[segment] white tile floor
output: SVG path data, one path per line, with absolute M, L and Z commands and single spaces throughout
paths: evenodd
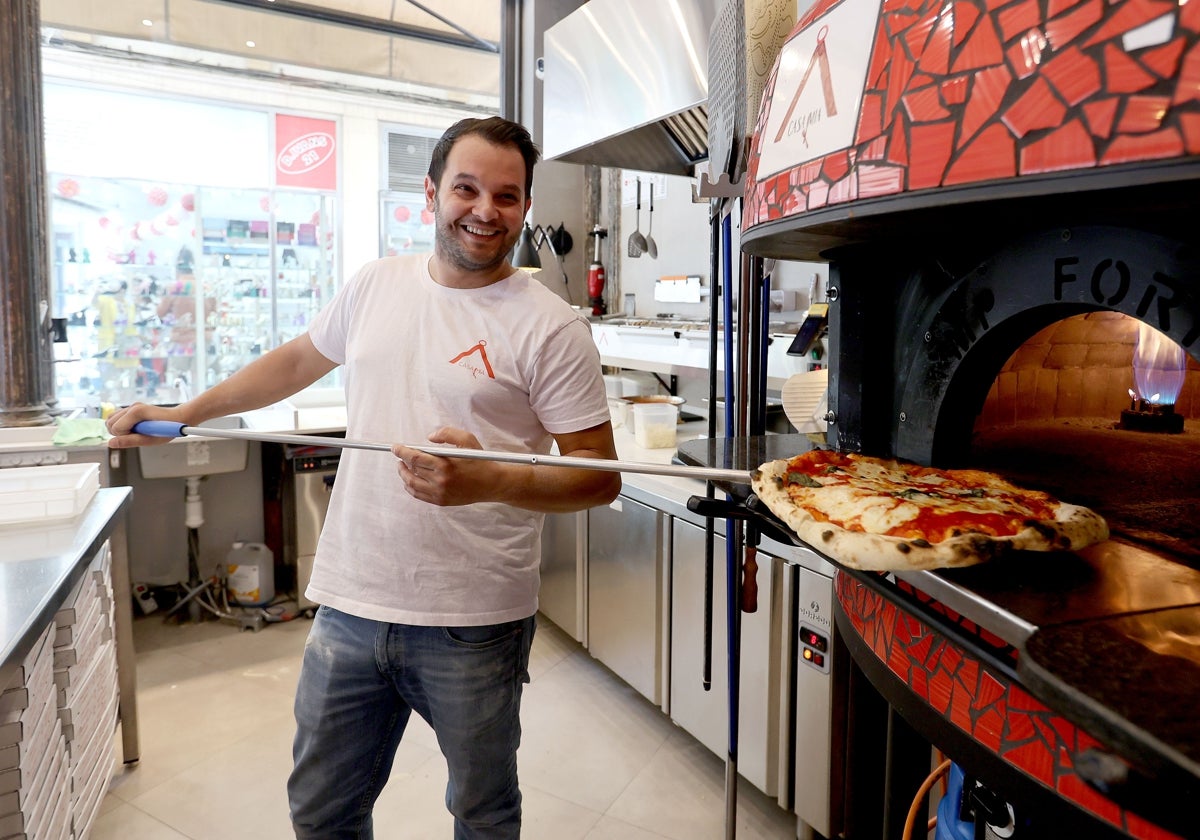
M 291 837 L 285 791 L 294 723 L 291 708 L 308 621 L 301 619 L 248 633 L 217 622 L 177 626 L 152 615 L 134 621 L 142 761 L 128 768 L 121 766 L 119 736 L 112 784 L 92 833 L 93 840 L 283 840 Z M 724 837 L 724 764 L 552 624 L 540 619 L 523 706 L 523 742 L 518 758 L 524 798 L 524 837 L 530 840 L 717 840 Z M 452 822 L 444 807 L 445 766 L 429 728 L 414 716 L 374 815 L 377 840 L 451 838 Z M 737 838 L 795 838 L 795 818 L 743 780 L 739 791 Z

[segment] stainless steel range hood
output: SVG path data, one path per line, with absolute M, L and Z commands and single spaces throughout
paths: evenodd
M 708 41 L 721 0 L 591 0 L 544 33 L 543 148 L 546 159 L 689 176 L 708 155 Z

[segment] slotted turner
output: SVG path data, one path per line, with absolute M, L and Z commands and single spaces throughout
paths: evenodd
M 640 231 L 641 185 L 641 181 L 638 177 L 636 191 L 636 210 L 637 212 L 635 230 L 630 236 L 628 242 L 628 256 L 632 258 L 639 258 L 646 250 L 647 244 L 645 238 Z

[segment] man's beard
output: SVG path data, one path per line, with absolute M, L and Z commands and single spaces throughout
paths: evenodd
M 435 245 L 437 254 L 458 269 L 469 271 L 488 271 L 506 262 L 511 251 L 520 233 L 505 236 L 503 245 L 492 258 L 479 259 L 472 256 L 456 236 L 458 225 L 454 222 L 448 222 L 443 218 L 439 200 L 435 197 L 433 207 L 435 218 Z

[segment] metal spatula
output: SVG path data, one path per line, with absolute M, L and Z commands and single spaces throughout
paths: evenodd
M 641 179 L 638 177 L 636 191 L 636 208 L 637 212 L 635 230 L 630 236 L 628 243 L 628 256 L 632 258 L 638 258 L 645 252 L 647 245 L 645 238 L 640 232 Z
M 658 253 L 657 245 L 652 236 L 654 186 L 652 181 L 650 184 L 650 196 L 648 214 L 648 230 L 645 238 L 647 254 L 653 259 L 657 259 Z

